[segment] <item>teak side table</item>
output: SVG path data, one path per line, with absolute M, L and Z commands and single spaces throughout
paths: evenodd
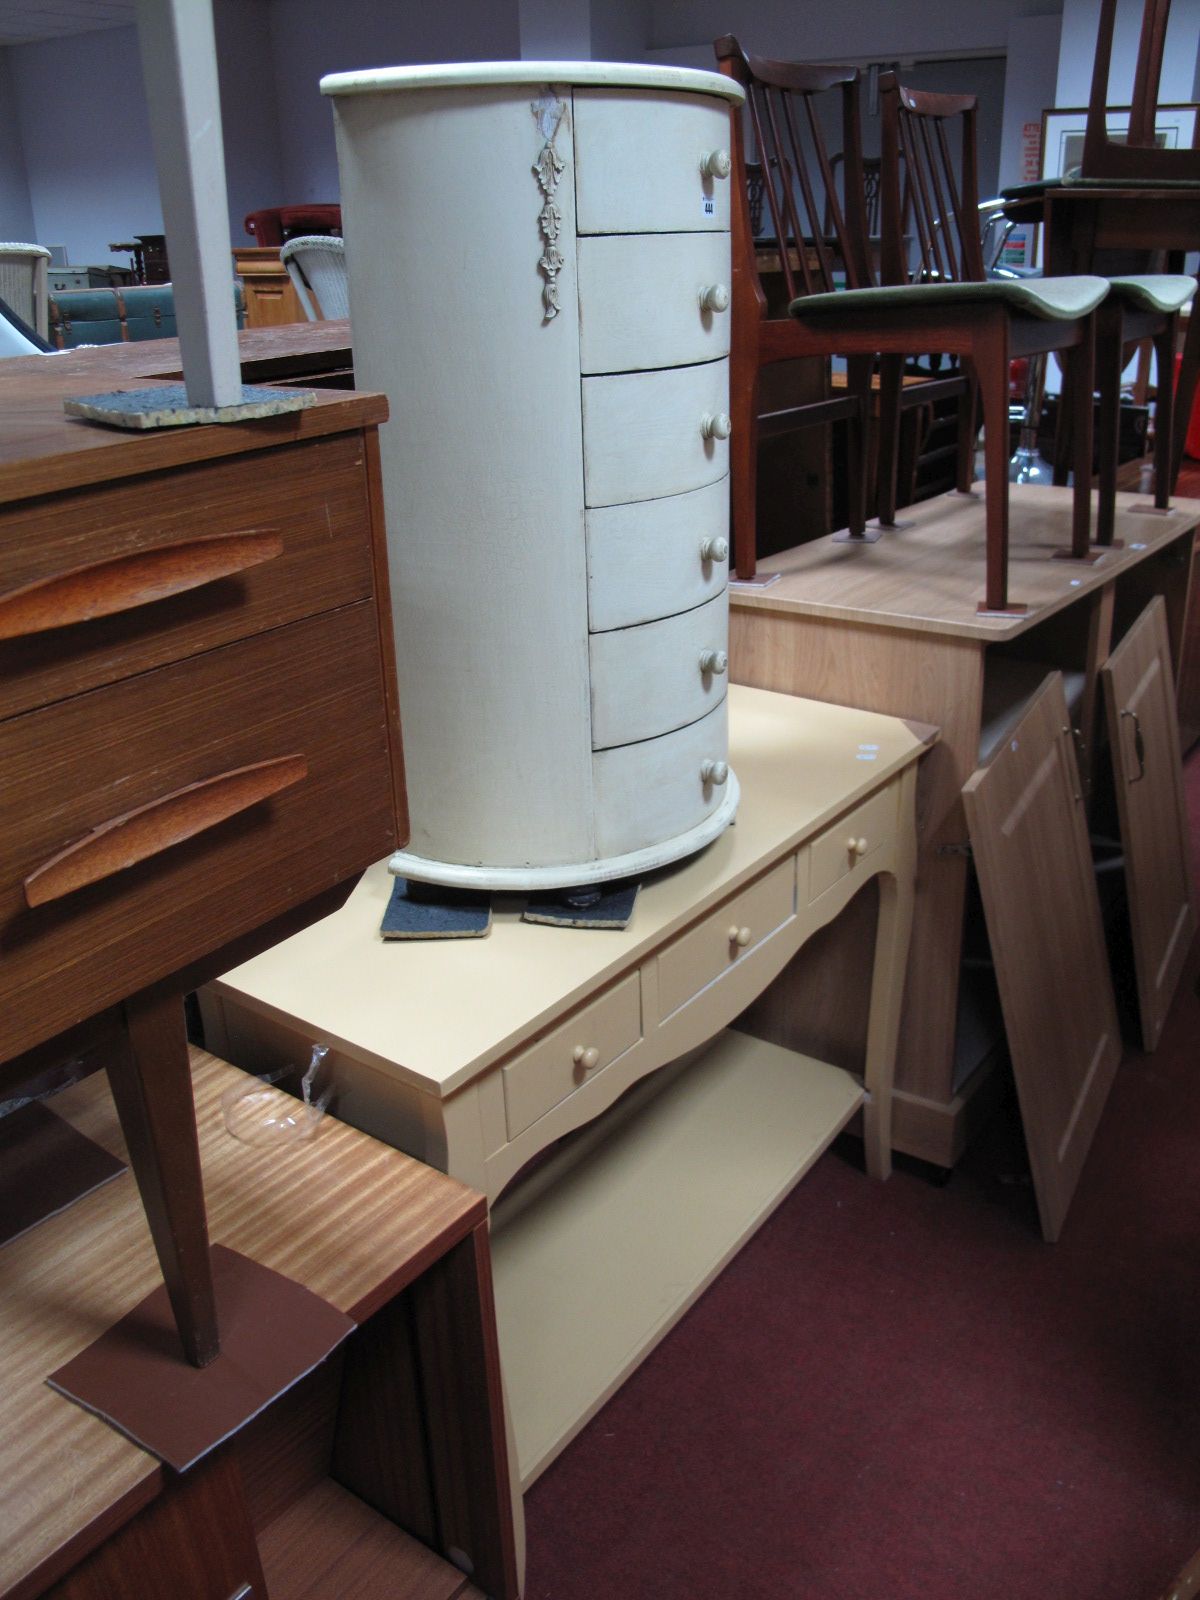
M 197 1366 L 212 1360 L 219 1346 L 190 1098 L 181 996 L 199 981 L 337 905 L 361 869 L 407 834 L 375 434 L 387 408 L 380 396 L 324 394 L 308 409 L 268 420 L 131 435 L 64 416 L 64 397 L 145 384 L 164 356 L 127 347 L 4 362 L 0 380 L 0 756 L 8 787 L 0 835 L 0 1092 L 35 1094 L 65 1057 L 108 1067 L 186 1353 Z

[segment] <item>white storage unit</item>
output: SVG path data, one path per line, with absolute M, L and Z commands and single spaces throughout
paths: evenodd
M 720 75 L 692 70 L 593 63 L 528 62 L 386 69 L 335 75 L 321 82 L 334 104 L 357 385 L 387 393 L 392 416 L 380 435 L 412 837 L 392 870 L 429 881 L 517 891 L 596 882 L 649 870 L 701 849 L 733 819 L 739 787 L 726 762 L 730 107 L 743 93 Z

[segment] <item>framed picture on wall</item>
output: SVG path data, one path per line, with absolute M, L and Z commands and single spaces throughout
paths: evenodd
M 1041 174 L 1042 179 L 1067 177 L 1078 172 L 1082 159 L 1087 109 L 1045 109 L 1042 121 Z M 1198 107 L 1194 103 L 1158 106 L 1155 123 L 1155 143 L 1164 148 L 1192 148 L 1195 141 Z M 1107 131 L 1111 139 L 1120 143 L 1128 135 L 1130 108 L 1109 108 L 1106 114 Z

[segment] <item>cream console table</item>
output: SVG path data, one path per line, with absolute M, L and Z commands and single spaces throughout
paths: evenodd
M 891 1073 L 913 895 L 915 769 L 932 731 L 897 719 L 745 688 L 730 689 L 731 752 L 744 781 L 739 820 L 702 854 L 646 883 L 625 931 L 565 930 L 519 921 L 520 901 L 499 908 L 486 940 L 388 944 L 377 933 L 391 884 L 384 863 L 368 871 L 342 911 L 227 974 L 201 996 L 209 1047 L 255 1072 L 306 1060 L 312 1041 L 328 1042 L 340 1117 L 482 1189 L 493 1203 L 529 1160 L 577 1129 L 494 1209 L 493 1236 L 501 1346 L 522 1485 L 529 1484 L 686 1308 L 862 1106 L 870 1171 L 888 1173 Z M 861 1002 L 870 1015 L 865 1084 L 837 1067 L 726 1029 L 818 928 L 832 920 L 870 876 L 882 885 L 874 970 Z

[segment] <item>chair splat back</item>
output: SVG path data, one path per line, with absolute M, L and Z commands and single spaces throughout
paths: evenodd
M 747 55 L 732 35 L 714 41 L 721 71 L 737 80 L 747 91 L 746 120 L 753 138 L 767 216 L 779 248 L 780 264 L 788 299 L 832 291 L 843 284 L 848 288 L 869 287 L 873 281 L 867 262 L 865 196 L 859 115 L 859 69 L 838 65 L 815 66 L 773 61 Z M 835 89 L 841 90 L 843 148 L 838 162 L 829 150 L 816 104 L 818 96 Z
M 890 71 L 880 77 L 882 117 L 882 275 L 885 283 L 979 281 L 985 278 L 978 214 L 976 119 L 977 103 L 975 96 L 938 94 L 909 89 Z M 957 123 L 959 151 L 956 159 L 950 129 Z
M 1094 69 L 1088 107 L 1081 171 L 1082 177 L 1113 179 L 1148 183 L 1160 180 L 1200 182 L 1200 150 L 1157 148 L 1155 141 L 1155 123 L 1171 0 L 1144 0 L 1140 35 L 1131 98 L 1130 123 L 1126 142 L 1115 142 L 1108 135 L 1106 109 L 1111 102 L 1110 75 L 1118 0 L 1101 0 Z M 1124 103 L 1124 91 L 1120 89 L 1118 103 Z

